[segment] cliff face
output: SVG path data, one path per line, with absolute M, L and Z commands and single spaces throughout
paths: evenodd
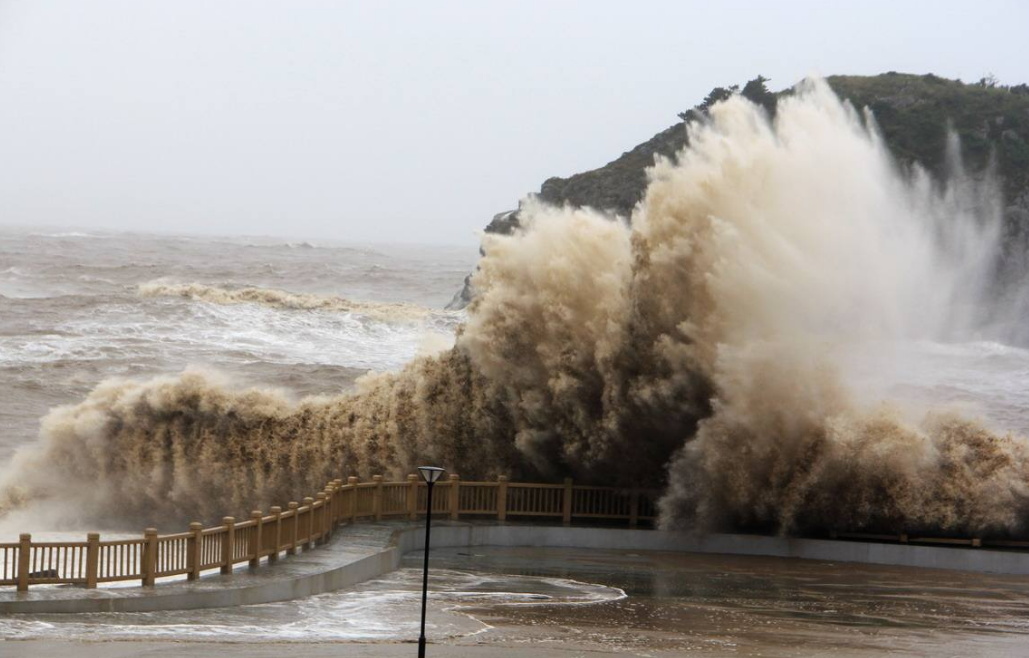
M 911 75 L 892 72 L 876 76 L 829 76 L 828 83 L 840 97 L 850 100 L 856 108 L 870 108 L 890 150 L 901 164 L 919 163 L 938 178 L 946 173 L 947 132 L 952 129 L 960 138 L 964 160 L 969 171 L 984 171 L 993 166 L 999 176 L 1006 206 L 1006 246 L 1010 257 L 1024 259 L 1029 239 L 1029 85 L 1002 87 L 985 80 L 971 85 L 930 75 Z M 628 221 L 634 206 L 640 200 L 647 183 L 645 171 L 658 155 L 672 157 L 687 144 L 685 122 L 679 121 L 604 166 L 564 178 L 555 177 L 545 180 L 537 196 L 550 204 L 592 207 Z M 774 115 L 777 99 L 792 93 L 792 88 L 776 93 L 768 92 L 763 78 L 756 78 L 742 87 L 716 88 L 700 104 L 678 116 L 686 121 L 705 113 L 712 104 L 736 92 L 763 106 Z M 519 226 L 517 210 L 497 214 L 484 230 L 508 235 Z M 467 281 L 447 308 L 462 308 L 474 294 Z
M 603 167 L 564 178 L 551 177 L 542 184 L 538 197 L 553 205 L 587 206 L 605 210 L 628 219 L 632 209 L 640 199 L 646 186 L 645 168 L 652 166 L 656 155 L 672 157 L 686 144 L 685 124 L 681 122 L 662 131 Z

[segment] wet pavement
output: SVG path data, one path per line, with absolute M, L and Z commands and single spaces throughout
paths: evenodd
M 447 655 L 528 656 L 615 654 L 644 656 L 979 656 L 1029 656 L 1029 578 L 932 570 L 758 557 L 567 549 L 478 547 L 436 550 L 433 555 L 428 637 L 436 644 L 447 644 Z M 13 641 L 0 645 L 1 655 L 60 655 L 61 643 L 71 638 L 83 658 L 130 645 L 155 655 L 207 655 L 211 653 L 262 655 L 269 644 L 303 642 L 305 655 L 330 655 L 324 647 L 346 643 L 358 655 L 408 655 L 416 638 L 420 596 L 420 555 L 408 554 L 401 570 L 346 590 L 290 602 L 205 611 L 128 614 L 17 616 L 0 619 L 0 634 Z
M 621 590 L 626 596 L 585 606 L 500 605 L 466 608 L 466 612 L 498 629 L 481 639 L 488 641 L 540 644 L 568 643 L 606 648 L 643 655 L 649 651 L 696 652 L 717 651 L 737 655 L 838 655 L 1029 656 L 1029 577 L 808 561 L 766 557 L 548 549 L 485 548 L 472 551 L 447 551 L 437 555 L 437 565 L 473 573 L 502 572 L 534 577 L 575 579 Z

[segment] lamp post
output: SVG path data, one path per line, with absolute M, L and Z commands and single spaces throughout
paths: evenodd
M 434 484 L 445 473 L 443 468 L 429 466 L 420 466 L 418 469 L 427 486 L 426 532 L 425 532 L 423 578 L 421 617 L 421 629 L 419 643 L 418 658 L 425 658 L 425 627 L 427 600 L 428 568 L 429 564 L 430 533 L 432 510 L 432 496 Z

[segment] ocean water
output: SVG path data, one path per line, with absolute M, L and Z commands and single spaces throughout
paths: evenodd
M 0 233 L 0 391 L 0 464 L 9 459 L 15 448 L 36 438 L 40 420 L 52 406 L 78 403 L 97 383 L 112 377 L 147 378 L 197 365 L 221 372 L 243 384 L 279 387 L 297 396 L 345 391 L 364 372 L 397 369 L 421 350 L 448 345 L 464 314 L 442 310 L 479 258 L 475 248 L 389 245 L 362 246 L 325 242 L 287 242 L 279 239 L 246 237 L 207 237 L 1 228 Z M 232 298 L 233 291 L 286 292 L 252 302 Z

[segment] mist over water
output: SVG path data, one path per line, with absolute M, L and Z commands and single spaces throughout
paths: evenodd
M 750 102 L 736 97 L 714 107 L 709 120 L 690 125 L 690 147 L 674 161 L 658 161 L 630 226 L 590 210 L 551 208 L 529 202 L 523 210 L 525 229 L 512 237 L 486 236 L 473 305 L 452 349 L 413 360 L 399 371 L 364 377 L 353 394 L 294 399 L 271 390 L 241 389 L 202 369 L 156 379 L 105 381 L 80 404 L 56 409 L 44 420 L 40 442 L 21 451 L 2 477 L 8 511 L 61 502 L 58 492 L 81 488 L 74 516 L 89 521 L 210 518 L 303 496 L 332 477 L 381 473 L 398 478 L 426 459 L 468 477 L 558 478 L 666 486 L 661 523 L 689 528 L 759 528 L 785 532 L 819 528 L 1018 532 L 1027 512 L 1029 402 L 1024 393 L 1029 357 L 1016 343 L 1022 291 L 996 284 L 1001 199 L 989 176 L 963 172 L 956 143 L 951 146 L 951 176 L 942 182 L 894 163 L 876 133 L 873 119 L 840 102 L 822 81 L 810 81 L 780 104 L 774 124 Z M 280 290 L 148 287 L 142 292 L 209 303 L 326 311 L 342 301 L 298 301 Z

